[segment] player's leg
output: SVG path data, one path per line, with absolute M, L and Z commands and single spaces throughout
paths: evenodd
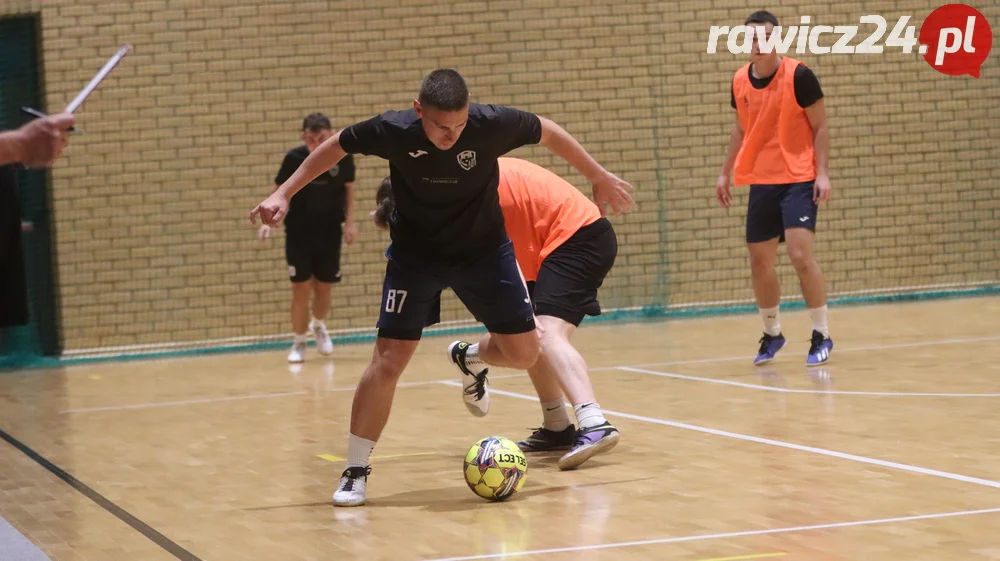
M 540 345 L 536 332 L 533 312 L 524 283 L 519 271 L 511 242 L 507 243 L 477 262 L 450 273 L 449 283 L 458 297 L 477 320 L 485 325 L 489 333 L 477 343 L 470 345 L 463 341 L 455 341 L 448 348 L 448 356 L 462 374 L 464 403 L 474 416 L 483 416 L 488 412 L 490 403 L 487 385 L 488 365 L 524 369 L 531 367 L 537 361 Z
M 309 302 L 311 293 L 312 263 L 308 241 L 308 232 L 304 232 L 299 229 L 287 228 L 285 239 L 285 251 L 291 285 L 291 299 L 290 314 L 294 336 L 293 344 L 288 356 L 288 361 L 294 363 L 303 362 L 306 354 L 309 325 Z
M 357 387 L 352 406 L 347 465 L 332 500 L 336 506 L 359 506 L 366 501 L 367 478 L 371 471 L 368 463 L 370 455 L 388 420 L 397 382 L 417 347 L 425 324 L 433 312 L 441 290 L 430 278 L 390 260 L 387 266 L 378 325 L 379 332 L 371 362 L 365 370 Z
M 786 342 L 780 328 L 779 310 L 780 304 L 780 285 L 775 268 L 777 263 L 778 247 L 783 235 L 783 224 L 781 208 L 781 197 L 784 187 L 775 185 L 753 185 L 750 190 L 746 228 L 746 239 L 749 255 L 753 290 L 763 325 L 763 333 L 754 365 L 764 364 L 771 361 Z
M 782 203 L 787 249 L 790 260 L 799 278 L 801 288 L 812 322 L 811 346 L 807 358 L 807 365 L 822 364 L 828 360 L 834 343 L 830 337 L 827 319 L 827 308 L 825 284 L 822 272 L 815 259 L 814 250 L 815 232 L 818 208 L 813 199 L 813 181 L 790 185 Z
M 602 219 L 580 230 L 546 257 L 540 268 L 532 297 L 541 332 L 541 355 L 532 372 L 532 380 L 536 387 L 548 391 L 544 377 L 554 378 L 573 407 L 579 426 L 568 435 L 555 431 L 560 423 L 550 426 L 549 418 L 558 411 L 548 411 L 549 407 L 543 407 L 543 427 L 520 445 L 529 450 L 569 448 L 569 452 L 559 459 L 559 469 L 574 469 L 595 455 L 612 449 L 619 440 L 619 431 L 606 420 L 597 401 L 588 373 L 587 362 L 569 341 L 586 315 L 599 315 L 601 311 L 597 296 L 605 278 L 612 268 L 617 255 L 617 238 L 609 221 Z M 565 442 L 566 436 L 573 436 L 569 442 Z
M 332 496 L 335 506 L 358 506 L 366 503 L 367 478 L 371 471 L 369 457 L 388 420 L 397 382 L 419 344 L 419 340 L 402 340 L 378 337 L 371 362 L 365 370 L 357 387 L 352 405 L 351 426 L 348 442 L 348 460 L 337 489 Z
M 311 327 L 317 346 L 318 352 L 322 355 L 330 355 L 333 351 L 333 345 L 324 321 L 329 313 L 332 286 L 341 281 L 340 255 L 342 231 L 338 223 L 319 225 L 313 237 L 312 258 L 311 257 L 313 274 L 312 291 L 313 298 Z

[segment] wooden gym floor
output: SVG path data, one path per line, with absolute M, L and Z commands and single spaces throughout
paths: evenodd
M 833 309 L 830 318 L 836 347 L 826 368 L 809 370 L 803 363 L 810 329 L 805 313 L 782 314 L 788 344 L 771 366 L 756 369 L 749 363 L 759 336 L 758 317 L 746 316 L 583 328 L 575 339 L 589 361 L 599 401 L 623 435 L 618 448 L 572 472 L 559 472 L 553 456 L 530 456 L 527 485 L 512 501 L 494 505 L 475 497 L 462 480 L 461 460 L 468 446 L 485 435 L 522 438 L 541 421 L 528 378 L 515 371 L 492 372 L 493 406 L 484 420 L 467 415 L 444 352 L 448 338 L 426 338 L 396 394 L 393 416 L 374 454 L 368 507 L 335 509 L 329 499 L 342 469 L 353 389 L 372 345 L 340 346 L 332 360 L 311 353 L 302 369 L 289 369 L 283 351 L 88 366 L 0 375 L 0 428 L 24 449 L 0 440 L 0 515 L 54 560 L 372 560 L 417 561 L 449 559 L 628 560 L 1000 560 L 1000 297 Z M 77 488 L 53 475 L 61 469 Z

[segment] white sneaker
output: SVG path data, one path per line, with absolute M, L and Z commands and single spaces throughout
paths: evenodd
M 293 363 L 300 363 L 304 362 L 307 344 L 303 340 L 302 342 L 296 341 L 293 344 L 288 356 L 288 362 Z
M 470 344 L 460 341 L 454 341 L 448 348 L 448 356 L 451 361 L 462 372 L 463 394 L 463 400 L 470 413 L 477 417 L 483 417 L 489 412 L 490 398 L 487 382 L 488 368 L 484 368 L 479 372 L 473 372 L 466 363 L 466 355 Z
M 366 501 L 366 494 L 367 478 L 371 471 L 371 466 L 364 467 L 349 467 L 343 473 L 338 486 L 332 497 L 335 506 L 347 507 L 364 505 Z
M 332 341 L 329 335 L 325 324 L 313 322 L 312 328 L 317 346 L 317 350 L 321 355 L 326 356 L 331 355 L 334 350 Z

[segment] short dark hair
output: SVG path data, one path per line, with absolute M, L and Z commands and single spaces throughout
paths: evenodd
M 318 132 L 324 130 L 332 130 L 332 126 L 328 117 L 321 113 L 317 112 L 309 115 L 303 120 L 302 131 Z
M 779 25 L 776 17 L 770 12 L 765 10 L 761 10 L 753 13 L 747 18 L 744 25 L 748 25 L 752 23 L 761 24 L 770 23 L 775 26 Z
M 377 190 L 376 195 L 376 201 L 377 205 L 374 214 L 374 221 L 377 227 L 389 228 L 395 208 L 395 202 L 390 177 L 386 177 L 382 181 Z
M 469 102 L 469 93 L 467 85 L 463 77 L 455 69 L 438 69 L 427 75 L 422 82 L 418 98 L 419 104 L 430 106 L 443 111 L 457 111 L 466 107 Z

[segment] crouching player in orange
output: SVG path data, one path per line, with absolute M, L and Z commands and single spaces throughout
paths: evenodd
M 542 351 L 538 361 L 528 371 L 542 406 L 543 426 L 517 445 L 525 452 L 567 450 L 557 463 L 561 470 L 575 469 L 594 455 L 611 450 L 619 440 L 619 431 L 606 420 L 596 400 L 585 361 L 569 340 L 586 315 L 599 315 L 601 311 L 597 294 L 617 257 L 617 238 L 611 223 L 603 217 L 600 208 L 572 185 L 557 175 L 535 164 L 515 158 L 499 158 L 499 197 L 507 232 L 513 244 L 517 261 L 524 276 L 537 319 Z M 395 204 L 388 176 L 377 189 L 377 209 L 371 213 L 376 225 L 386 230 L 393 219 Z M 579 428 L 572 424 L 564 404 L 564 395 L 573 406 Z M 438 322 L 438 317 L 428 319 L 428 326 Z

